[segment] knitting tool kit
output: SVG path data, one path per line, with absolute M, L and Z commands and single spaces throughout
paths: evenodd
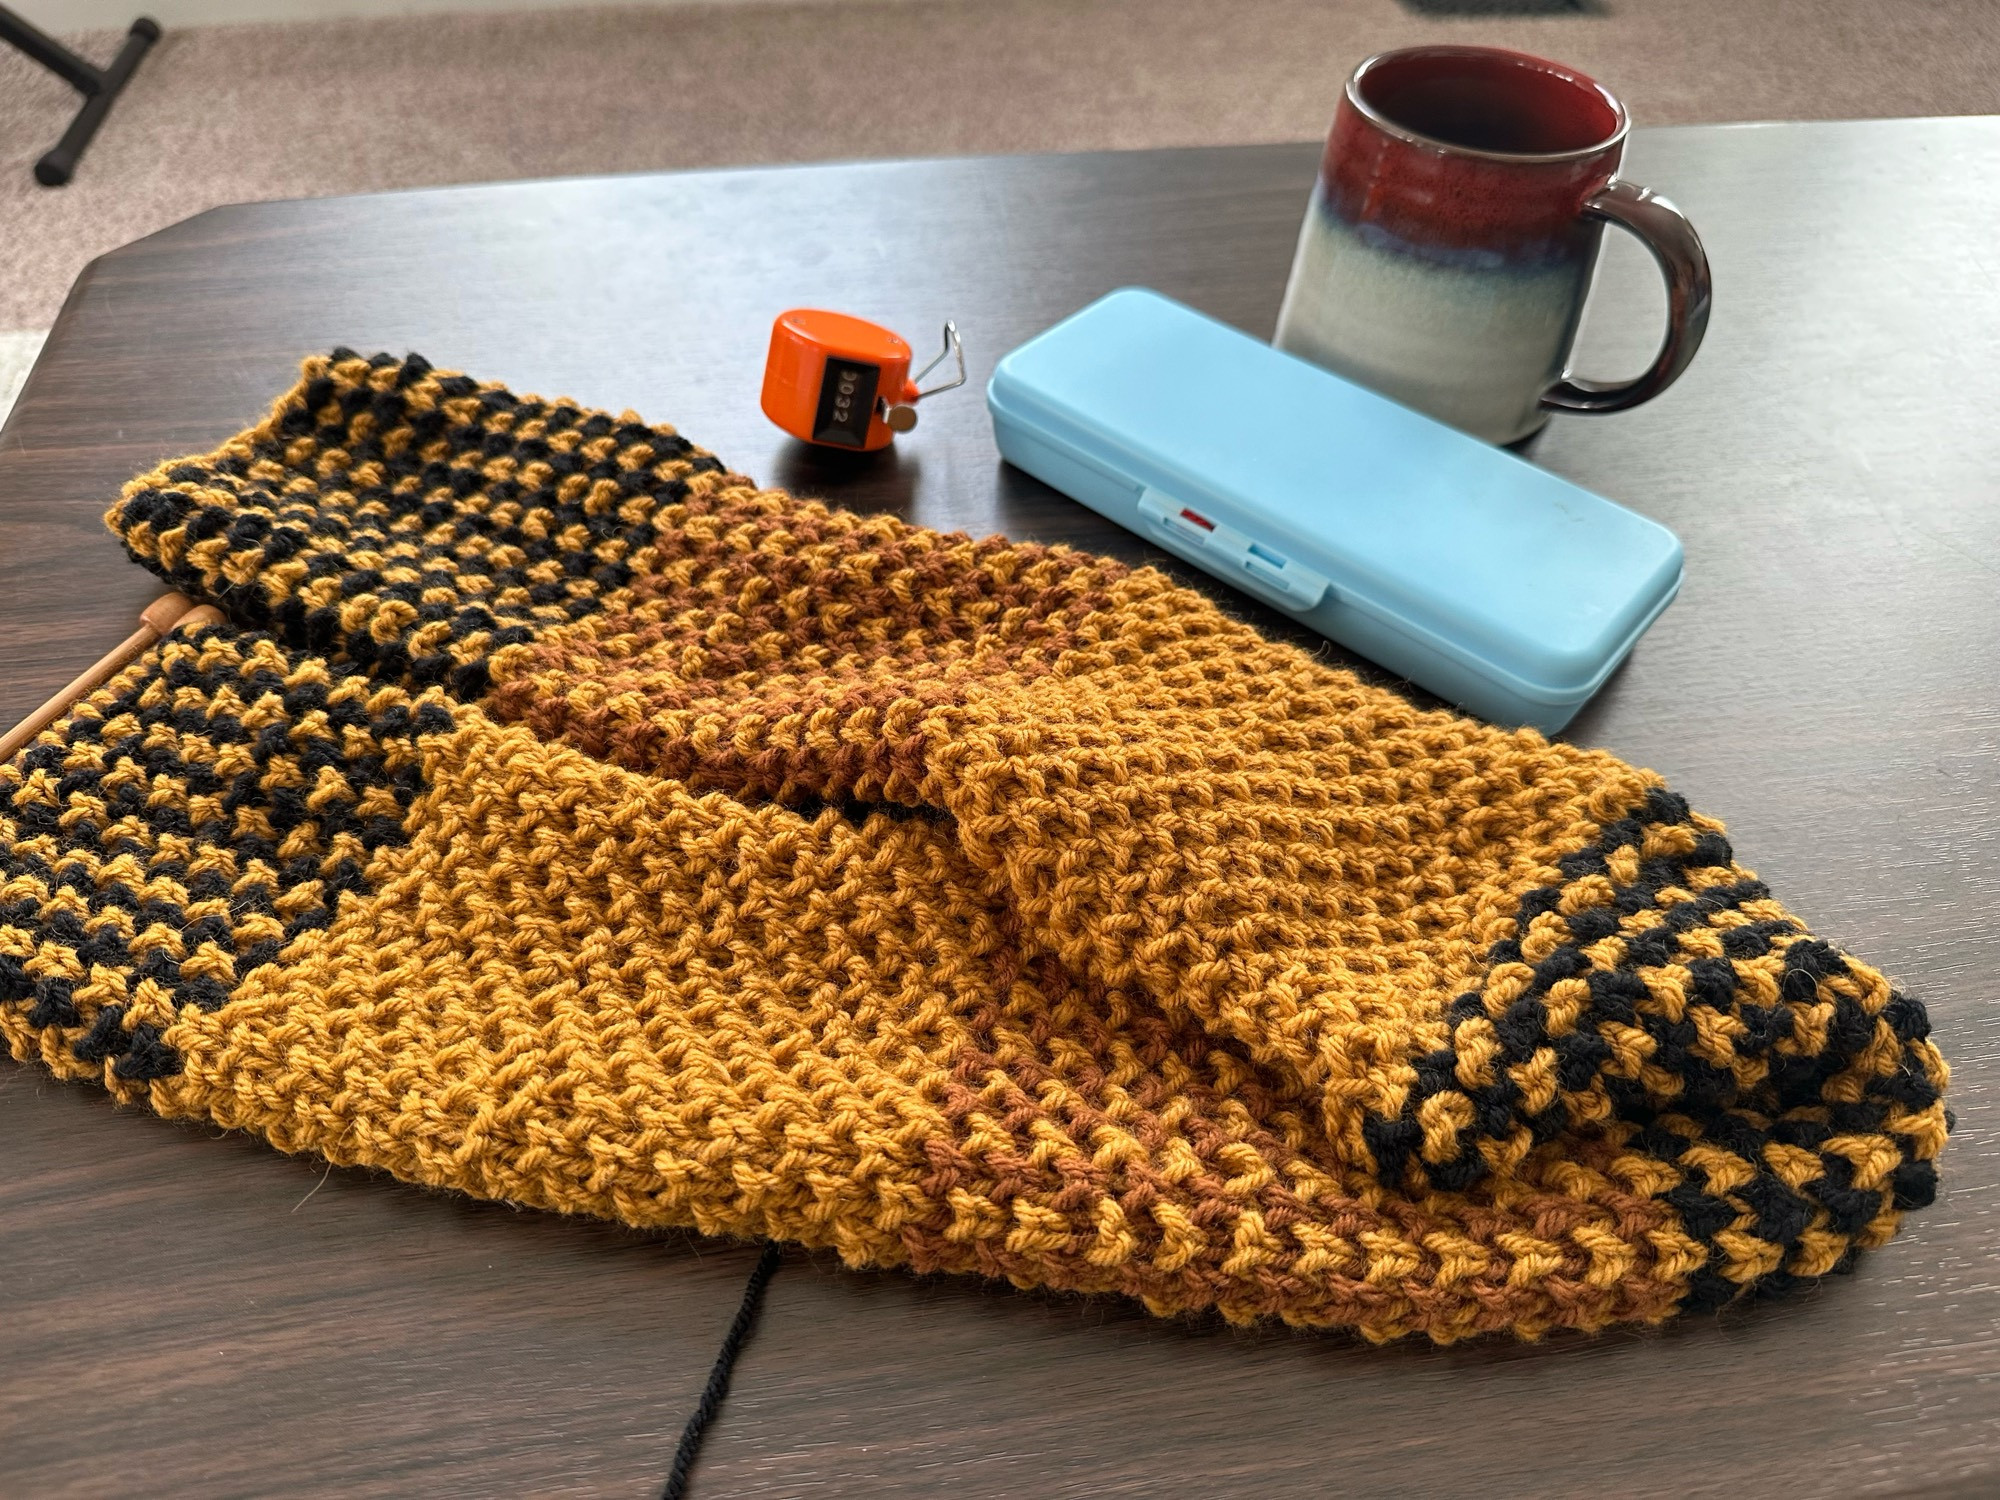
M 848 314 L 816 309 L 793 309 L 774 321 L 761 395 L 761 407 L 770 420 L 796 438 L 815 445 L 863 451 L 877 451 L 917 425 L 919 402 L 966 383 L 963 349 L 954 322 L 945 322 L 941 352 L 912 378 L 910 343 L 884 326 Z M 955 360 L 955 377 L 925 389 L 921 384 L 948 359 Z
M 1169 551 L 1447 700 L 1497 722 L 1558 731 L 1597 690 L 1676 594 L 1682 577 L 1682 546 L 1667 528 L 1531 464 L 1147 290 L 1113 292 L 1004 357 L 987 393 L 999 450 L 1012 463 Z

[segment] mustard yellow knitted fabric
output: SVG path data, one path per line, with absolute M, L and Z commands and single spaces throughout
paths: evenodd
M 1604 754 L 1421 709 L 1249 629 L 1159 573 L 1063 550 L 944 535 L 759 489 L 668 429 L 508 393 L 426 363 L 319 357 L 258 428 L 136 480 L 109 518 L 133 555 L 234 622 L 163 642 L 0 770 L 0 1023 L 12 1051 L 162 1112 L 257 1131 L 279 1147 L 546 1209 L 834 1247 L 849 1264 L 979 1273 L 1027 1286 L 1134 1295 L 1152 1309 L 1436 1338 L 1656 1320 L 1841 1269 L 1933 1196 L 1946 1072 L 1920 1006 L 1804 928 L 1658 778 Z

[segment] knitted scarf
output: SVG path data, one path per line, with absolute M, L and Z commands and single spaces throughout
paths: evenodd
M 1251 629 L 1158 572 L 1068 550 L 943 534 L 761 490 L 667 428 L 510 393 L 425 364 L 342 352 L 316 359 L 258 427 L 135 480 L 108 519 L 134 557 L 233 622 L 162 641 L 0 769 L 0 1023 L 11 1051 L 169 1115 L 255 1131 L 280 1148 L 545 1209 L 834 1248 L 848 1264 L 984 1274 L 1027 1287 L 1130 1294 L 1151 1309 L 1438 1339 L 1661 1319 L 1841 1269 L 1933 1196 L 1946 1072 L 1919 1005 L 1806 929 L 1660 779 L 1603 753 L 1420 708 Z

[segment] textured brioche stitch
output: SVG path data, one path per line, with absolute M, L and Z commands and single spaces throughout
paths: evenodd
M 161 1111 L 255 1130 L 280 1147 L 551 1210 L 833 1247 L 851 1264 L 981 1273 L 1028 1286 L 1134 1295 L 1151 1307 L 1435 1339 L 1658 1319 L 1841 1269 L 1933 1196 L 1946 1072 L 1919 1005 L 1805 929 L 1659 779 L 1604 754 L 1421 709 L 1258 634 L 1158 573 L 1060 549 L 948 536 L 759 489 L 668 429 L 514 394 L 409 360 L 335 352 L 237 440 L 137 479 L 108 518 L 135 557 L 235 622 L 162 643 L 0 770 L 0 1023 L 12 1051 Z

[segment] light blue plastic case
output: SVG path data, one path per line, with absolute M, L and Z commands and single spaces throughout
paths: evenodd
M 1445 699 L 1497 722 L 1557 732 L 1599 687 L 1679 590 L 1683 548 L 1667 528 L 1489 445 L 1143 288 L 1113 292 L 1005 356 L 987 389 L 998 445 L 1005 459 L 1140 535 Z

